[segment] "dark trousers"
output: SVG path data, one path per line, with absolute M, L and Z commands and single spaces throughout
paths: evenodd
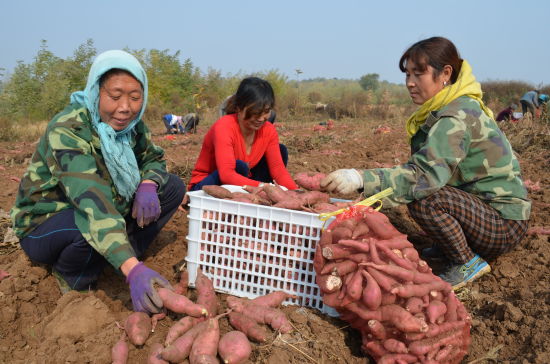
M 66 209 L 51 217 L 35 229 L 20 242 L 23 249 L 32 261 L 50 265 L 64 278 L 72 289 L 81 290 L 89 288 L 98 278 L 104 268 L 108 263 L 106 259 L 87 243 L 76 226 L 73 209 Z M 185 192 L 185 185 L 179 177 L 171 174 L 163 191 L 159 196 L 161 208 L 161 214 L 158 220 L 153 222 L 144 228 L 140 228 L 130 214 L 125 217 L 128 237 L 138 259 L 142 256 L 162 228 L 170 219 L 181 203 Z
M 265 155 L 255 167 L 249 170 L 248 165 L 244 162 L 240 160 L 236 160 L 236 172 L 239 174 L 257 181 L 268 183 L 274 182 L 270 174 L 266 158 Z M 191 188 L 192 191 L 201 190 L 203 186 L 212 185 L 221 185 L 222 183 L 217 170 L 216 170 L 202 180 Z M 288 164 L 288 151 L 285 145 L 279 143 L 282 159 L 285 166 Z
M 524 116 L 525 116 L 528 111 L 531 112 L 532 116 L 533 120 L 534 119 L 536 115 L 535 110 L 535 108 L 533 104 L 529 102 L 524 100 L 520 100 L 520 101 L 522 108 L 522 112 Z

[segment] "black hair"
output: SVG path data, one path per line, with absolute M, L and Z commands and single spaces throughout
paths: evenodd
M 269 82 L 257 77 L 247 77 L 241 81 L 235 95 L 231 96 L 228 100 L 226 110 L 226 114 L 235 113 L 247 109 L 245 118 L 250 118 L 251 116 L 260 115 L 269 111 L 275 106 L 275 99 L 273 89 Z
M 434 80 L 443 70 L 446 65 L 452 66 L 451 83 L 456 81 L 462 65 L 462 61 L 454 44 L 449 40 L 443 37 L 433 37 L 422 40 L 414 44 L 407 49 L 399 60 L 399 67 L 402 72 L 406 72 L 406 64 L 407 60 L 411 60 L 418 67 L 419 71 L 425 71 L 428 64 L 434 69 L 433 78 Z

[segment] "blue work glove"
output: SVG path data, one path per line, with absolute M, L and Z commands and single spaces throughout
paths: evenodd
M 138 187 L 135 196 L 132 211 L 132 217 L 136 219 L 138 226 L 143 227 L 158 219 L 161 212 L 159 199 L 157 193 L 157 185 L 153 182 L 142 182 Z
M 162 301 L 155 288 L 154 285 L 156 283 L 165 288 L 171 288 L 170 283 L 158 273 L 144 265 L 142 261 L 132 268 L 127 277 L 127 282 L 130 287 L 130 291 L 134 312 L 144 312 L 150 314 L 159 313 L 163 305 Z

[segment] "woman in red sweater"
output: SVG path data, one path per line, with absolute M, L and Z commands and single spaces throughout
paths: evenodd
M 189 185 L 189 191 L 199 190 L 205 185 L 219 185 L 224 184 L 257 186 L 265 182 L 274 182 L 289 189 L 298 189 L 286 167 L 288 153 L 285 146 L 279 143 L 277 132 L 273 124 L 267 122 L 275 103 L 273 88 L 267 81 L 256 77 L 249 77 L 242 80 L 235 95 L 229 101 L 227 107 L 227 114 L 216 121 L 205 136 L 199 157 L 191 174 Z

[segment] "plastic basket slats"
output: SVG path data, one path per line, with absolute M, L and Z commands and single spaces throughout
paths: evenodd
M 315 214 L 218 199 L 209 196 L 202 191 L 188 192 L 190 199 L 187 266 L 189 273 L 189 285 L 194 286 L 198 267 L 213 281 L 215 291 L 242 297 L 254 298 L 276 290 L 281 290 L 297 295 L 296 299 L 286 300 L 284 304 L 294 304 L 314 308 L 333 316 L 337 314 L 332 308 L 323 305 L 319 289 L 315 282 L 315 273 L 313 267 L 313 257 L 323 224 Z

